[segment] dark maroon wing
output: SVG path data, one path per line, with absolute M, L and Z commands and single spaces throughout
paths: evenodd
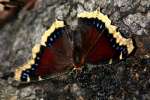
M 111 21 L 109 20 L 107 16 L 104 15 L 97 10 L 93 12 L 85 12 L 81 13 L 78 15 L 79 23 L 78 30 L 80 30 L 81 36 L 81 44 L 82 44 L 80 48 L 81 48 L 80 51 L 82 55 L 80 55 L 80 65 L 85 61 L 93 64 L 97 64 L 100 62 L 109 61 L 110 59 L 115 60 L 119 60 L 125 58 L 130 54 L 132 53 L 135 47 L 131 38 L 127 39 L 122 36 L 115 26 L 111 25 Z
M 37 79 L 43 76 L 50 75 L 50 74 L 64 71 L 65 69 L 72 66 L 73 65 L 72 56 L 72 43 L 69 37 L 65 28 L 66 27 L 63 22 L 64 21 L 55 21 L 50 28 L 50 29 L 47 30 L 42 37 L 41 44 L 37 45 L 33 48 L 33 58 L 26 64 L 16 69 L 15 78 L 17 80 L 25 81 L 29 81 L 35 79 Z

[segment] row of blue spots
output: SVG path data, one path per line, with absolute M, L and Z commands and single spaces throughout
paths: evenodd
M 28 76 L 30 79 L 34 79 L 32 78 L 37 76 L 35 76 L 35 70 L 30 69 L 26 69 L 26 70 L 22 72 L 21 79 L 21 81 L 27 81 Z
M 108 32 L 106 29 L 104 31 L 109 41 L 113 48 L 120 52 L 122 52 L 124 49 L 125 48 L 116 43 L 116 39 L 112 37 L 114 36 L 113 35 L 109 33 Z
M 22 72 L 21 79 L 23 81 L 27 81 L 27 78 L 30 77 L 30 78 L 34 76 L 35 76 L 35 72 L 37 68 L 39 63 L 38 64 L 35 60 L 35 64 L 32 64 L 30 69 L 26 69 L 26 70 Z
M 31 65 L 31 68 L 30 69 L 26 69 L 26 70 L 22 72 L 21 79 L 23 81 L 27 81 L 28 76 L 29 77 L 32 78 L 30 77 L 35 77 L 35 72 L 40 62 L 40 57 L 44 51 L 45 47 L 43 46 L 40 47 L 40 52 L 36 54 L 36 58 L 34 59 L 35 61 L 35 63 Z
M 51 47 L 55 41 L 57 39 L 64 33 L 64 29 L 60 28 L 62 29 L 58 29 L 53 32 L 48 38 L 46 44 L 47 47 Z
M 111 34 L 111 37 L 109 37 L 109 40 L 113 48 L 114 48 L 118 51 L 120 52 L 124 52 L 125 51 L 125 47 L 121 46 L 118 44 L 116 44 L 116 39 L 113 38 Z
M 40 52 L 36 54 L 36 58 L 34 59 L 35 61 L 35 63 L 31 65 L 31 71 L 35 71 L 38 66 L 40 62 L 40 58 L 43 53 L 45 49 L 45 47 L 43 46 L 40 47 Z
M 27 78 L 30 77 L 30 78 L 34 76 L 35 76 L 35 72 L 37 68 L 39 63 L 35 62 L 35 64 L 32 64 L 30 69 L 26 69 L 26 70 L 22 72 L 21 79 L 23 81 L 27 81 Z
M 88 25 L 91 25 L 95 27 L 98 31 L 102 32 L 105 28 L 105 24 L 101 21 L 97 19 L 84 19 L 86 20 L 82 20 Z
M 104 22 L 103 24 L 101 21 L 95 21 L 94 19 L 93 24 L 97 29 L 97 31 L 98 29 L 101 33 L 105 28 Z
M 121 46 L 118 46 L 120 45 L 115 43 L 111 46 L 114 48 L 118 51 L 120 52 L 124 52 L 125 48 Z
M 99 32 L 102 32 L 105 28 L 105 23 L 104 23 L 100 20 L 99 20 L 96 18 L 88 18 L 90 19 L 86 18 L 81 18 L 81 22 L 84 24 L 90 25 L 91 27 L 91 25 L 95 27 Z

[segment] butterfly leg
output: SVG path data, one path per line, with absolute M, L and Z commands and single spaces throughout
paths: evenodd
M 75 67 L 72 69 L 78 72 L 82 71 L 82 68 L 80 67 Z
M 76 76 L 81 72 L 82 72 L 83 67 L 82 66 L 84 63 L 84 59 L 81 59 L 81 62 L 78 64 L 73 64 L 73 67 L 72 72 L 75 72 L 75 76 Z

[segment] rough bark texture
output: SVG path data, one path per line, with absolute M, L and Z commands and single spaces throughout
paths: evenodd
M 149 100 L 150 98 L 150 10 L 150 0 L 37 0 L 35 7 L 29 11 L 22 11 L 18 14 L 17 18 L 10 22 L 0 29 L 0 93 L 0 100 Z M 76 75 L 73 71 L 72 74 L 64 75 L 58 78 L 55 78 L 41 82 L 39 82 L 19 87 L 12 86 L 13 80 L 9 73 L 14 71 L 16 67 L 26 62 L 26 61 L 31 55 L 31 49 L 33 45 L 39 42 L 42 34 L 50 25 L 56 18 L 61 19 L 65 19 L 67 23 L 72 26 L 72 30 L 77 23 L 76 14 L 84 10 L 89 11 L 93 11 L 99 7 L 101 8 L 103 13 L 108 15 L 112 21 L 113 24 L 120 27 L 121 32 L 126 33 L 125 35 L 135 34 L 135 40 L 136 38 L 138 48 L 135 56 L 117 64 L 111 65 L 103 65 L 95 66 L 89 65 L 91 70 L 84 68 L 82 72 Z

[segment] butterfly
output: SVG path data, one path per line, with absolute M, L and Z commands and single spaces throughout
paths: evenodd
M 101 62 L 109 61 L 110 63 L 113 61 L 119 61 L 126 58 L 134 52 L 136 47 L 134 39 L 130 38 L 125 38 L 118 30 L 116 26 L 112 25 L 111 24 L 111 20 L 105 15 L 100 12 L 100 11 L 97 10 L 92 12 L 88 12 L 86 11 L 78 14 L 78 25 L 76 29 L 72 34 L 73 34 L 73 39 L 71 39 L 68 31 L 68 28 L 64 21 L 61 21 L 57 20 L 53 22 L 49 29 L 43 34 L 40 44 L 37 44 L 33 47 L 32 52 L 32 58 L 26 63 L 20 67 L 17 68 L 15 72 L 15 80 L 20 81 L 26 82 L 30 82 L 32 80 L 37 80 L 41 79 L 41 77 L 52 74 L 53 73 L 57 73 L 65 71 L 68 68 L 72 68 L 74 67 L 79 68 L 86 63 L 97 64 Z

